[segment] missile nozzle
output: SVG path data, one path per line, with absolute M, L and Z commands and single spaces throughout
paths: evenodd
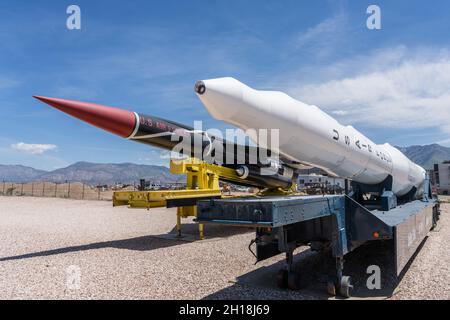
M 206 91 L 206 87 L 204 82 L 202 81 L 197 81 L 195 85 L 195 89 L 194 87 L 196 93 L 200 95 L 203 95 Z

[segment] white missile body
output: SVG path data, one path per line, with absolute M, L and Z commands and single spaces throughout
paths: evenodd
M 211 80 L 199 81 L 196 85 L 196 93 L 211 115 L 215 118 L 238 127 L 244 130 L 252 129 L 279 129 L 279 150 L 273 150 L 286 158 L 296 162 L 321 168 L 332 174 L 358 182 L 373 185 L 381 183 L 391 174 L 393 181 L 392 191 L 398 196 L 403 196 L 416 187 L 418 195 L 422 193 L 426 172 L 423 168 L 412 162 L 397 149 L 388 144 L 378 145 L 350 126 L 344 126 L 315 106 L 306 104 L 296 100 L 284 93 L 273 91 L 259 91 L 251 88 L 233 78 L 220 78 Z M 253 136 L 250 131 L 250 138 L 255 142 L 266 148 L 271 148 L 257 141 L 257 136 Z

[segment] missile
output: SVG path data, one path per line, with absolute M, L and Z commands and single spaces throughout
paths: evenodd
M 279 150 L 271 150 L 280 154 L 284 158 L 304 164 L 320 168 L 334 175 L 368 185 L 380 184 L 392 175 L 392 191 L 399 197 L 404 196 L 416 188 L 416 197 L 421 195 L 426 174 L 424 169 L 411 161 L 397 149 L 388 144 L 378 145 L 373 142 L 351 126 L 345 126 L 315 106 L 298 101 L 284 93 L 276 91 L 258 91 L 233 78 L 228 77 L 199 81 L 195 85 L 195 92 L 210 114 L 215 118 L 233 125 L 244 130 L 254 129 L 248 131 L 251 139 L 256 142 L 258 137 L 252 136 L 252 132 L 259 129 L 279 129 Z M 262 148 L 267 146 L 259 144 Z
M 260 158 L 259 154 L 270 154 L 270 152 L 260 150 L 256 147 L 247 145 L 239 146 L 235 143 L 229 143 L 224 140 L 213 139 L 204 132 L 199 132 L 188 126 L 157 117 L 140 114 L 123 109 L 96 104 L 70 100 L 38 96 L 33 97 L 63 112 L 99 128 L 124 138 L 163 149 L 173 151 L 176 146 L 184 150 L 191 150 L 188 156 L 204 160 L 207 154 L 213 152 L 219 144 L 224 152 L 223 158 L 230 159 L 227 153 L 231 153 L 232 163 L 222 165 L 236 170 L 237 180 L 222 180 L 238 184 L 260 188 L 288 188 L 293 184 L 294 176 L 287 167 L 281 166 L 275 170 L 270 171 L 270 174 L 260 174 L 262 170 L 272 166 L 272 162 L 267 163 Z M 243 153 L 242 163 L 238 163 L 239 152 Z M 251 155 L 257 155 L 255 161 Z

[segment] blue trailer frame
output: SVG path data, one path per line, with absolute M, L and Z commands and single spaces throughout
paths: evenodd
M 205 224 L 212 223 L 226 225 L 252 227 L 256 228 L 256 236 L 252 244 L 256 244 L 256 258 L 258 262 L 282 253 L 286 253 L 286 267 L 278 273 L 277 279 L 279 287 L 288 287 L 292 289 L 300 289 L 300 275 L 296 274 L 292 268 L 293 252 L 299 246 L 310 245 L 314 250 L 331 246 L 332 254 L 336 261 L 336 274 L 331 276 L 328 285 L 329 294 L 340 294 L 345 297 L 350 297 L 352 288 L 350 276 L 344 275 L 344 256 L 368 241 L 393 240 L 395 244 L 395 263 L 397 275 L 402 271 L 428 233 L 436 224 L 439 218 L 439 202 L 426 191 L 422 200 L 399 201 L 383 184 L 377 207 L 373 202 L 369 205 L 358 200 L 361 195 L 354 192 L 344 195 L 302 196 L 246 197 L 241 198 L 213 199 L 198 202 L 197 217 L 196 221 Z M 353 187 L 353 189 L 363 190 L 365 186 Z

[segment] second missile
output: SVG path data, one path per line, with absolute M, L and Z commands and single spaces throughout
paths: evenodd
M 205 135 L 205 132 L 199 132 L 188 126 L 157 117 L 140 114 L 123 109 L 90 103 L 39 96 L 35 96 L 35 98 L 63 112 L 99 128 L 127 139 L 171 151 L 182 141 L 188 141 L 181 145 L 181 149 L 189 151 L 188 157 L 194 157 L 204 160 L 204 155 L 208 154 L 208 150 L 215 150 L 210 145 L 215 144 L 221 144 L 221 149 L 226 153 L 222 155 L 223 160 L 233 158 L 232 163 L 223 163 L 224 166 L 235 169 L 240 180 L 231 182 L 261 188 L 288 188 L 294 183 L 294 174 L 282 166 L 276 170 L 267 172 L 267 168 L 273 167 L 272 163 L 258 158 L 262 151 L 255 147 L 247 145 L 241 146 L 225 141 L 212 139 Z M 239 175 L 243 167 L 250 172 L 245 175 Z M 252 159 L 252 155 L 257 155 L 256 159 Z M 267 150 L 263 152 L 270 154 Z M 259 173 L 265 170 L 264 174 Z M 239 153 L 242 153 L 242 158 Z

